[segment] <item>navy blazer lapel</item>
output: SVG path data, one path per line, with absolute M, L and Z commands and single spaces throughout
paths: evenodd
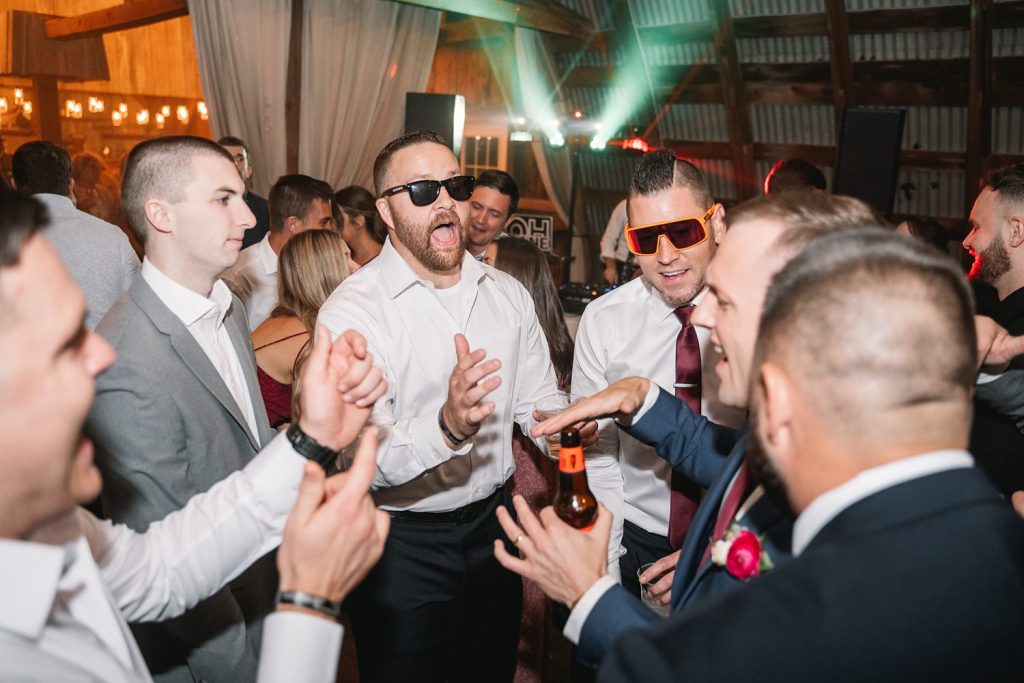
M 720 475 L 708 491 L 699 507 L 690 529 L 685 536 L 672 586 L 672 607 L 674 611 L 685 603 L 697 583 L 696 579 L 700 568 L 700 563 L 708 544 L 719 509 L 727 488 L 738 470 L 745 456 L 746 429 L 744 426 L 738 434 L 737 439 Z
M 259 450 L 260 446 L 251 431 L 235 399 L 214 366 L 198 343 L 184 325 L 159 298 L 142 277 L 139 277 L 132 291 L 132 298 L 160 332 L 168 336 L 172 347 L 186 367 L 215 398 L 240 426 L 255 450 Z

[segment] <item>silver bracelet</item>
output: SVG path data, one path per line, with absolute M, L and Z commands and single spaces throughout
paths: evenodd
M 279 591 L 276 596 L 276 602 L 279 604 L 285 604 L 310 609 L 336 620 L 340 616 L 341 604 L 310 593 L 299 591 Z

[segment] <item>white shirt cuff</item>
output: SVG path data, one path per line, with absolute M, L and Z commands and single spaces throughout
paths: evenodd
M 266 618 L 263 625 L 262 646 L 257 683 L 275 683 L 281 681 L 302 681 L 306 683 L 335 683 L 337 676 L 337 668 L 344 630 L 340 624 L 311 615 L 292 611 L 276 611 Z
M 995 374 L 990 374 L 983 372 L 979 372 L 976 379 L 976 384 L 984 384 L 1000 379 L 1003 375 L 1003 373 Z
M 610 575 L 605 575 L 596 582 L 583 594 L 570 614 L 563 631 L 563 635 L 575 645 L 578 645 L 583 625 L 596 604 L 604 594 L 618 583 L 616 579 Z

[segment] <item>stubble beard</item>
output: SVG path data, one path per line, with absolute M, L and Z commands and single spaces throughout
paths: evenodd
M 1011 269 L 1011 265 L 1008 252 L 1001 236 L 981 252 L 977 253 L 968 277 L 972 281 L 982 282 L 994 286 Z

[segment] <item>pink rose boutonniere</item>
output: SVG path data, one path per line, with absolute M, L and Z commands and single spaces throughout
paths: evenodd
M 762 539 L 751 531 L 733 523 L 729 528 L 723 538 L 713 543 L 711 551 L 711 557 L 713 564 L 724 567 L 733 576 L 742 581 L 746 581 L 760 573 L 769 571 L 773 568 L 773 564 L 767 552 L 763 549 Z

